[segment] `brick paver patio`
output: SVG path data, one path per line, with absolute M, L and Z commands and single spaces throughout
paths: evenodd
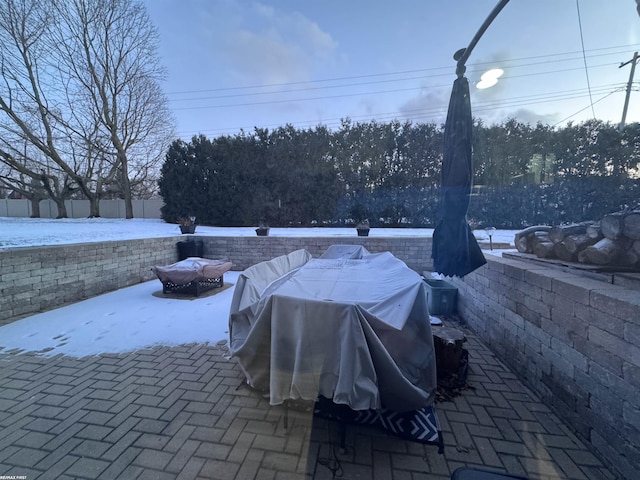
M 43 479 L 248 479 L 283 480 L 309 478 L 321 480 L 333 478 L 391 480 L 448 479 L 455 468 L 464 465 L 481 465 L 538 479 L 613 479 L 617 478 L 473 335 L 467 332 L 470 363 L 469 388 L 453 400 L 436 404 L 445 440 L 445 455 L 438 455 L 437 447 L 405 441 L 372 428 L 347 426 L 347 452 L 341 453 L 337 446 L 338 426 L 334 423 L 314 418 L 305 410 L 290 410 L 286 431 L 282 407 L 271 407 L 261 395 L 242 386 L 243 376 L 235 361 L 227 359 L 225 345 L 188 345 L 175 348 L 160 347 L 128 354 L 94 356 L 80 359 L 60 356 L 49 358 L 8 352 L 0 355 L 0 476 L 23 476 L 29 480 Z

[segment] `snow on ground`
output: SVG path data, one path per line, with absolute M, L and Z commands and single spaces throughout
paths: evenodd
M 228 318 L 233 288 L 228 288 L 211 296 L 177 298 L 162 298 L 153 294 L 162 293 L 162 285 L 158 279 L 104 294 L 60 308 L 34 315 L 0 327 L 0 353 L 15 349 L 38 353 L 47 356 L 63 354 L 79 358 L 102 353 L 124 353 L 159 345 L 174 346 L 190 343 L 205 343 L 214 344 L 228 338 Z M 235 285 L 239 272 L 227 272 L 224 276 L 225 283 Z
M 134 219 L 128 220 L 103 218 L 89 219 L 85 218 L 67 219 L 60 219 L 0 217 L 0 249 L 21 247 L 106 241 L 163 237 L 181 234 L 177 224 L 170 224 L 158 219 Z M 340 228 L 316 227 L 314 228 L 271 228 L 269 236 L 353 237 L 356 229 L 352 227 Z M 195 235 L 234 236 L 256 236 L 255 227 L 216 227 L 198 226 Z M 431 236 L 434 229 L 388 228 L 372 228 L 369 236 Z M 493 241 L 513 244 L 515 230 L 495 231 Z M 485 230 L 478 230 L 474 233 L 479 240 L 489 240 Z
M 34 315 L 0 327 L 0 353 L 15 350 L 49 356 L 63 354 L 79 358 L 104 353 L 124 353 L 159 345 L 174 346 L 189 343 L 205 343 L 214 344 L 228 339 L 228 314 L 234 286 L 213 295 L 181 299 L 161 298 L 162 286 L 158 279 L 102 295 L 50 311 Z M 140 219 L 40 219 L 0 217 L 0 249 L 6 249 L 35 246 L 161 237 L 180 234 L 178 226 L 158 220 Z M 271 228 L 270 236 L 312 236 L 355 237 L 354 228 Z M 255 227 L 212 227 L 198 226 L 196 235 L 239 236 L 255 236 Z M 432 229 L 373 229 L 369 236 L 432 235 Z M 492 237 L 494 244 L 506 243 L 513 245 L 515 231 L 495 231 Z M 235 285 L 239 272 L 227 272 L 224 277 L 225 284 Z M 484 230 L 474 232 L 479 241 L 488 242 L 488 237 Z M 500 255 L 502 250 L 484 252 Z

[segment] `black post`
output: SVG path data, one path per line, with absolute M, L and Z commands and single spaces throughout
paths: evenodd
M 454 55 L 454 60 L 457 60 L 457 67 L 456 72 L 459 77 L 463 76 L 466 68 L 465 64 L 469 57 L 473 49 L 489 26 L 508 2 L 510 0 L 501 0 L 494 8 L 471 41 L 467 47 L 457 51 Z

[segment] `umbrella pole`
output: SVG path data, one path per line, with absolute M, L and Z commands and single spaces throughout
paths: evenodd
M 473 49 L 492 22 L 509 1 L 510 0 L 500 0 L 498 4 L 494 8 L 470 42 L 467 48 L 460 49 L 454 54 L 454 58 L 457 62 L 457 67 L 456 72 L 459 77 L 463 76 L 466 68 L 465 64 L 469 57 Z

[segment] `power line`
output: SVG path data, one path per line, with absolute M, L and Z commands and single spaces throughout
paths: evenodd
M 430 72 L 442 71 L 447 72 L 437 76 L 451 76 L 451 66 L 434 67 L 423 69 L 416 69 L 393 72 L 377 73 L 303 81 L 228 87 L 222 87 L 213 89 L 195 90 L 188 90 L 172 92 L 164 93 L 169 96 L 176 95 L 245 90 L 263 89 L 301 85 L 305 85 L 361 79 L 385 77 Z M 529 65 L 535 65 L 541 63 L 564 62 L 576 59 L 577 58 L 569 58 L 554 60 L 549 60 L 550 57 L 556 57 L 580 54 L 584 56 L 584 51 L 572 51 L 570 52 L 565 52 L 501 60 L 500 63 L 518 62 L 528 60 L 547 59 L 545 62 L 533 63 Z M 614 55 L 622 53 L 628 53 L 628 49 L 639 47 L 640 43 L 592 49 L 587 52 L 601 52 L 622 49 L 626 50 L 622 52 L 603 53 L 596 55 L 590 55 L 589 58 L 593 57 Z M 470 73 L 480 71 L 482 71 L 485 66 L 494 64 L 496 62 L 477 62 L 468 65 L 468 67 L 481 67 L 474 70 L 466 70 Z M 512 66 L 511 68 L 526 66 L 530 64 Z
M 553 125 L 554 127 L 562 123 L 563 123 L 578 114 L 590 108 L 590 107 L 593 108 L 594 103 L 592 100 L 589 105 L 581 109 L 569 116 L 556 123 Z M 611 95 L 620 90 L 616 90 L 605 95 L 596 101 L 595 103 L 598 103 Z
M 177 107 L 172 110 L 196 110 L 221 108 L 238 107 L 255 106 L 271 104 L 276 104 L 298 102 L 302 101 L 307 102 L 309 101 L 333 99 L 365 95 L 369 95 L 387 93 L 396 93 L 408 91 L 420 90 L 424 87 L 411 87 L 411 88 L 384 90 L 371 92 L 357 93 L 353 93 L 315 97 L 296 99 L 283 99 L 259 101 L 242 103 L 203 106 L 185 107 Z
M 421 90 L 435 89 L 439 88 L 450 87 L 450 84 L 438 84 L 440 85 L 422 86 L 394 89 L 349 93 L 311 97 L 297 98 L 284 98 L 234 103 L 211 105 L 205 105 L 178 107 L 172 109 L 176 111 L 215 109 L 256 106 L 274 104 L 305 102 L 362 96 L 375 95 Z M 516 75 L 510 75 L 501 77 L 501 81 L 513 78 L 568 72 L 569 71 L 579 70 L 583 67 L 576 67 L 530 74 Z M 595 65 L 594 68 L 607 66 L 611 66 L 610 64 Z M 233 98 L 238 97 L 246 97 L 246 95 L 234 95 Z
M 576 0 L 576 4 L 578 20 L 580 35 L 584 64 L 584 66 L 587 83 L 589 90 L 591 89 L 590 84 L 588 68 L 586 59 L 584 43 L 583 32 L 580 11 L 579 4 L 579 0 Z M 591 103 L 592 113 L 594 120 L 596 116 L 592 97 L 590 90 L 589 95 Z
M 170 100 L 170 102 L 181 102 L 211 100 L 221 99 L 254 97 L 270 95 L 282 95 L 293 93 L 350 87 L 358 87 L 362 86 L 405 81 L 420 80 L 437 77 L 450 77 L 450 71 L 449 73 L 428 76 L 408 77 L 397 79 L 380 80 L 374 81 L 335 85 L 310 87 L 301 88 L 284 91 L 258 92 L 239 93 L 201 97 L 195 97 L 182 99 Z M 568 68 L 516 75 L 508 75 L 501 78 L 501 80 L 515 78 L 566 72 L 581 69 L 583 67 L 577 67 L 573 68 Z M 521 65 L 517 65 L 509 67 L 510 70 L 535 65 L 545 65 L 555 62 L 559 62 L 566 63 L 566 60 L 558 60 L 550 62 L 543 62 Z M 416 88 L 433 88 L 450 87 L 449 83 L 445 84 L 430 85 L 427 87 L 413 87 Z M 615 63 L 595 64 L 590 68 L 610 67 Z M 374 93 L 386 93 L 384 92 L 370 92 L 354 93 L 349 95 L 355 96 L 360 95 L 366 95 Z M 191 108 L 200 109 L 209 107 L 200 105 L 196 107 L 176 107 L 176 109 L 187 109 Z M 484 69 L 467 71 L 471 73 L 484 72 Z M 294 99 L 290 101 L 304 101 L 307 99 Z M 333 97 L 317 97 L 316 99 L 324 99 Z M 247 106 L 246 102 L 235 106 Z M 395 93 L 397 90 L 390 90 L 389 92 Z M 212 106 L 209 108 L 217 108 L 217 106 Z
M 281 94 L 294 93 L 306 91 L 310 91 L 330 89 L 358 86 L 373 85 L 378 84 L 404 81 L 419 80 L 426 78 L 435 77 L 433 76 L 427 77 L 421 76 L 416 77 L 407 77 L 399 79 L 380 80 L 374 81 L 335 85 L 299 88 L 285 91 L 250 92 L 246 93 L 237 93 L 233 94 L 204 97 L 198 97 L 175 100 L 169 100 L 173 102 L 199 101 L 203 100 L 220 99 L 240 97 L 246 97 L 266 95 Z M 437 76 L 449 76 L 449 74 L 434 75 Z
M 286 96 L 295 93 L 329 90 L 395 83 L 451 76 L 451 66 L 409 70 L 398 72 L 370 74 L 310 81 L 213 89 L 194 91 L 177 92 L 176 94 L 219 92 L 230 92 L 222 95 L 172 100 L 172 102 L 200 101 L 209 99 L 256 98 L 264 98 L 264 100 L 214 105 L 204 105 L 176 107 L 173 110 L 202 110 L 290 103 L 303 104 L 314 101 L 363 96 L 380 95 L 419 90 L 427 91 L 450 87 L 450 83 L 395 89 L 381 89 L 373 91 L 353 91 L 335 95 L 322 95 L 292 98 Z M 567 52 L 503 60 L 501 64 L 508 64 L 509 71 L 554 63 L 565 63 L 581 59 L 586 66 L 586 58 L 606 57 L 621 54 L 620 49 L 628 49 L 629 45 L 591 49 L 588 56 L 586 50 Z M 584 91 L 551 92 L 532 96 L 517 97 L 496 102 L 483 104 L 474 103 L 474 109 L 480 112 L 494 109 L 579 99 L 585 96 Z M 332 121 L 338 125 L 343 118 L 395 119 L 440 118 L 446 111 L 446 106 L 439 106 L 414 112 L 407 111 L 399 112 L 373 113 L 359 116 L 345 115 L 339 118 L 290 122 L 283 122 L 294 125 L 317 125 Z M 562 73 L 584 69 L 580 67 L 551 69 L 543 71 L 531 71 L 502 77 L 503 81 L 511 79 Z M 589 80 L 587 90 L 591 106 L 603 99 L 593 102 L 593 94 L 606 93 L 605 98 L 617 92 L 619 88 L 611 91 L 612 85 L 592 88 Z M 248 88 L 253 89 L 283 87 L 300 87 L 282 91 L 258 92 L 245 92 Z M 224 128 L 203 131 L 236 133 L 240 130 L 252 130 L 255 125 L 250 127 Z M 480 66 L 493 65 L 496 62 L 477 62 L 469 73 L 484 71 Z M 610 67 L 615 63 L 603 63 L 596 65 L 590 65 L 590 69 Z M 335 85 L 329 84 L 333 82 L 348 81 L 354 79 L 370 80 L 363 82 L 352 82 Z M 282 122 L 276 125 L 269 125 L 265 128 L 282 126 Z M 426 73 L 426 75 L 414 75 L 417 73 Z M 411 75 L 403 78 L 399 75 Z M 446 73 L 440 73 L 446 69 Z
M 554 92 L 550 94 L 536 94 L 513 97 L 491 102 L 474 102 L 474 112 L 481 112 L 490 111 L 500 108 L 514 107 L 578 99 L 589 96 L 589 91 L 583 88 Z M 327 118 L 322 121 L 306 120 L 294 122 L 286 122 L 296 126 L 315 126 L 320 124 L 328 127 L 333 126 L 339 126 L 341 121 L 345 118 L 349 118 L 353 120 L 374 118 L 381 121 L 399 119 L 430 119 L 442 117 L 446 112 L 446 106 L 438 106 L 428 108 L 407 110 L 403 112 L 393 112 L 375 113 L 363 115 Z M 610 84 L 596 87 L 591 90 L 594 94 L 604 93 L 603 97 L 594 102 L 598 103 L 611 95 L 625 89 L 623 84 Z M 254 126 L 233 127 L 216 129 L 207 129 L 201 130 L 197 133 L 236 133 L 241 130 L 252 130 Z M 553 125 L 561 123 L 589 108 L 588 106 Z M 276 128 L 283 125 L 279 124 L 262 125 L 261 128 Z M 184 134 L 193 132 L 180 132 Z

